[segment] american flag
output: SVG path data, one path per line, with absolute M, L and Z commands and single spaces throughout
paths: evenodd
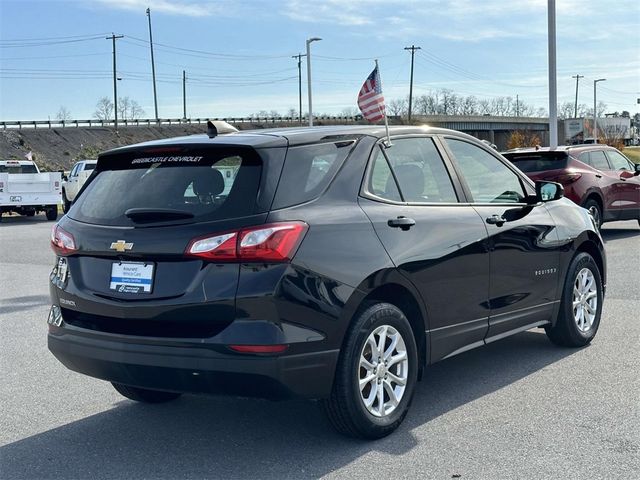
M 377 122 L 385 117 L 385 109 L 384 98 L 382 93 L 381 82 L 377 64 L 376 66 L 364 83 L 358 95 L 358 106 L 365 119 L 372 122 Z

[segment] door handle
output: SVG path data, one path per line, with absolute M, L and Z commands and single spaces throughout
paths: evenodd
M 599 179 L 600 178 L 602 178 L 602 175 L 598 174 L 595 174 L 595 177 Z
M 404 216 L 399 216 L 395 219 L 389 219 L 387 223 L 389 227 L 396 228 L 400 228 L 401 230 L 406 231 L 416 224 L 415 220 L 408 218 Z
M 496 214 L 495 214 L 490 217 L 486 218 L 486 223 L 489 224 L 493 224 L 499 227 L 501 227 L 506 221 L 503 217 Z

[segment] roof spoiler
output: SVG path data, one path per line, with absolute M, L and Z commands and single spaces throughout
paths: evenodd
M 214 138 L 219 135 L 226 134 L 235 133 L 239 131 L 236 128 L 230 124 L 224 121 L 214 120 L 215 121 L 207 120 L 207 134 L 209 138 Z

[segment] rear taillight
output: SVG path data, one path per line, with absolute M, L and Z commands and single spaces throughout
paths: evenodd
M 205 237 L 199 237 L 191 241 L 184 254 L 213 261 L 266 262 L 270 263 L 291 261 L 308 228 L 307 224 L 303 222 L 283 222 L 253 227 L 237 231 L 223 233 Z
M 56 224 L 53 227 L 51 233 L 51 246 L 54 252 L 59 255 L 64 256 L 74 253 L 77 249 L 73 235 L 67 232 Z
M 581 173 L 573 172 L 545 178 L 547 180 L 556 182 L 560 183 L 564 185 L 573 183 L 579 179 L 583 175 Z

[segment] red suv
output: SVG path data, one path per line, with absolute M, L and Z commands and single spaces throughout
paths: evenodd
M 544 180 L 558 182 L 564 186 L 564 195 L 571 200 L 589 210 L 599 226 L 604 222 L 620 220 L 637 220 L 640 226 L 640 164 L 636 165 L 615 148 L 598 144 L 592 145 L 560 146 L 553 150 L 546 148 L 527 148 L 510 150 L 502 154 L 533 180 Z

